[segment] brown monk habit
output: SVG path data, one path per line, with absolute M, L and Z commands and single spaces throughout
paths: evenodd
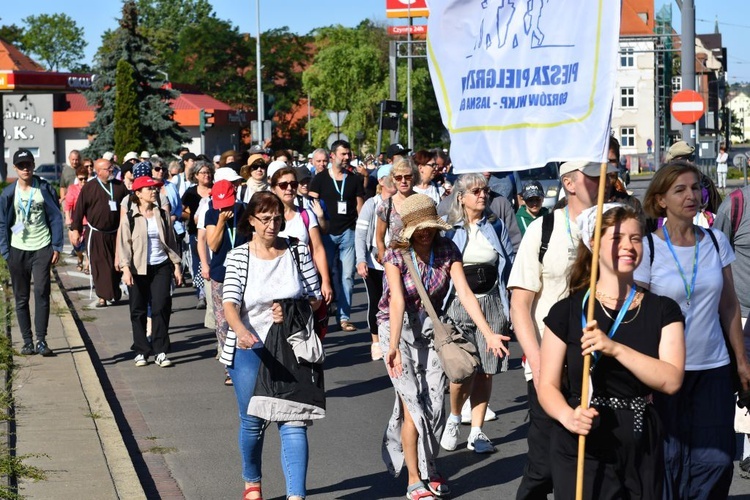
M 85 184 L 82 189 L 72 217 L 72 224 L 71 229 L 81 233 L 84 228 L 83 219 L 87 218 L 87 232 L 89 255 L 91 266 L 91 272 L 97 296 L 102 299 L 111 300 L 119 299 L 120 294 L 119 285 L 121 278 L 121 273 L 115 271 L 114 265 L 116 241 L 116 235 L 120 220 L 120 203 L 128 195 L 128 191 L 120 181 L 112 180 L 105 184 L 95 178 Z M 115 210 L 111 210 L 109 201 L 114 201 Z

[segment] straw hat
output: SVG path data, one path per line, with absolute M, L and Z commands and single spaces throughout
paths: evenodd
M 401 236 L 401 240 L 409 240 L 415 231 L 420 229 L 433 228 L 445 231 L 451 230 L 451 226 L 437 215 L 437 211 L 435 203 L 431 198 L 423 194 L 413 194 L 405 199 L 401 207 L 401 219 L 404 227 Z

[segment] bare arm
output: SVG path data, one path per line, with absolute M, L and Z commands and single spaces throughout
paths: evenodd
M 531 368 L 533 380 L 538 390 L 538 383 L 540 372 L 540 344 L 537 338 L 534 322 L 531 312 L 532 306 L 536 293 L 532 291 L 520 288 L 513 288 L 511 296 L 510 313 L 516 337 Z
M 402 330 L 405 308 L 403 283 L 400 271 L 396 266 L 390 263 L 385 263 L 385 275 L 388 283 L 390 294 L 389 314 L 390 320 L 390 332 L 389 349 L 385 356 L 385 360 L 389 376 L 396 378 L 400 376 L 403 370 L 401 360 L 401 356 L 399 347 Z
M 364 198 L 359 196 L 356 199 L 356 203 L 357 211 L 358 215 L 360 213 L 364 203 Z
M 387 229 L 386 222 L 378 217 L 376 219 L 376 242 L 378 257 L 377 256 L 378 262 L 382 264 L 383 258 L 386 250 L 385 241 L 385 237 Z
M 204 279 L 209 279 L 210 267 L 210 261 L 207 249 L 207 244 L 206 229 L 198 229 L 196 237 L 196 248 L 201 264 L 201 274 Z
M 748 365 L 747 357 L 744 344 L 743 331 L 741 320 L 740 306 L 735 291 L 732 271 L 730 266 L 725 266 L 722 271 L 724 281 L 719 306 L 720 321 L 725 331 L 728 331 L 728 338 L 737 360 L 737 370 L 743 389 L 747 390 L 750 386 L 750 365 Z
M 330 275 L 328 267 L 327 259 L 320 232 L 319 227 L 313 227 L 308 230 L 310 241 L 309 245 L 312 255 L 313 261 L 321 277 L 321 294 L 326 304 L 330 303 L 332 299 L 332 287 L 330 281 Z
M 239 305 L 229 301 L 223 301 L 223 308 L 226 320 L 230 328 L 234 331 L 237 336 L 237 347 L 241 349 L 246 349 L 251 348 L 260 340 L 246 328 L 241 319 L 239 313 Z

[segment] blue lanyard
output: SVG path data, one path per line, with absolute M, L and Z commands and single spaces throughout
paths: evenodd
M 575 250 L 575 245 L 572 234 L 571 229 L 569 213 L 569 209 L 567 205 L 564 210 L 565 214 L 565 217 L 566 231 L 571 244 L 571 245 L 570 249 Z
M 696 281 L 698 272 L 699 242 L 697 230 L 694 227 L 695 235 L 695 246 L 691 284 L 689 285 L 685 274 L 672 244 L 665 223 L 662 227 L 666 243 L 673 257 L 676 264 L 685 288 L 687 302 L 687 306 L 690 307 L 690 301 L 695 289 Z
M 414 252 L 413 248 L 410 248 L 411 256 L 416 270 L 420 278 L 425 286 L 426 289 L 432 277 L 434 270 L 433 265 L 434 267 L 434 252 L 435 251 L 431 250 L 429 260 L 428 270 L 427 277 L 427 283 L 424 283 L 424 280 L 422 280 L 422 275 L 419 269 L 415 252 Z
M 113 191 L 113 187 L 109 186 L 109 180 L 107 184 L 108 187 L 105 187 L 105 186 L 97 176 L 97 180 L 101 187 L 107 192 L 110 197 L 111 200 L 114 200 Z
M 335 189 L 340 196 L 340 201 L 344 201 L 344 196 L 345 182 L 347 177 L 347 173 L 343 173 L 341 188 L 340 190 L 333 174 L 331 172 L 331 176 Z
M 625 315 L 632 304 L 636 293 L 636 287 L 632 285 L 630 293 L 619 312 L 608 334 L 609 339 L 613 338 Z M 582 328 L 585 329 L 587 322 L 586 316 L 584 312 L 585 311 L 586 303 L 590 295 L 590 289 L 588 289 L 584 297 L 582 303 Z M 594 359 L 592 366 L 592 370 L 602 353 L 598 352 L 593 352 L 592 355 Z
M 26 204 L 25 210 L 23 205 L 24 201 L 19 190 L 18 192 L 19 200 L 19 209 L 21 212 L 23 219 L 28 221 L 30 218 L 31 209 L 35 190 L 35 182 L 32 178 L 32 186 L 30 191 L 30 195 Z

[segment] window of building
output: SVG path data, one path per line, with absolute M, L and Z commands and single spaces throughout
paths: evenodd
M 634 50 L 631 46 L 626 48 L 622 48 L 620 52 L 620 67 L 634 67 Z
M 632 87 L 623 87 L 619 90 L 621 91 L 621 108 L 635 108 L 635 89 Z
M 676 76 L 672 77 L 672 91 L 674 92 L 678 92 L 682 90 L 682 83 L 681 76 Z
M 635 127 L 621 127 L 620 132 L 620 143 L 622 147 L 635 147 Z

